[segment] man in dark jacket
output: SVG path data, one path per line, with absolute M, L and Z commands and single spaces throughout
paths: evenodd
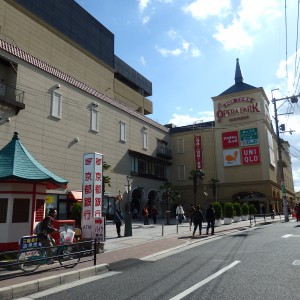
M 52 221 L 56 218 L 58 212 L 54 209 L 50 209 L 47 217 L 44 218 L 41 223 L 40 230 L 41 231 L 37 232 L 37 237 L 38 241 L 40 241 L 43 247 L 49 247 L 55 246 L 55 242 L 53 238 L 49 235 L 54 232 L 59 232 L 59 230 L 54 228 L 52 225 Z M 48 257 L 52 257 L 52 250 L 49 248 L 46 251 Z M 49 259 L 49 263 L 54 263 L 53 259 Z
M 209 232 L 210 226 L 211 228 L 211 234 L 214 235 L 214 230 L 215 216 L 215 212 L 213 208 L 212 204 L 210 204 L 206 211 L 206 215 L 207 227 L 206 233 L 208 236 Z
M 201 235 L 202 228 L 203 216 L 201 209 L 200 211 L 200 207 L 201 206 L 197 205 L 196 210 L 195 209 L 192 215 L 192 219 L 194 224 L 194 228 L 193 235 L 194 236 L 198 226 L 199 226 L 199 235 Z

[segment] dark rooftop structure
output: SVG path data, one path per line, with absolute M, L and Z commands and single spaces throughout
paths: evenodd
M 250 85 L 243 82 L 243 78 L 239 63 L 239 59 L 237 57 L 236 62 L 235 80 L 235 84 L 233 85 L 218 96 L 222 96 L 235 93 L 242 92 L 247 90 L 256 89 L 256 87 Z

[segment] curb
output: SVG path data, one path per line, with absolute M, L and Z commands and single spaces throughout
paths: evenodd
M 94 266 L 85 268 L 54 276 L 50 276 L 48 277 L 26 282 L 24 283 L 13 285 L 8 287 L 0 288 L 0 300 L 8 300 L 17 298 L 25 296 L 30 294 L 35 293 L 54 287 L 85 278 L 92 276 L 101 274 L 109 271 L 109 264 L 101 264 Z

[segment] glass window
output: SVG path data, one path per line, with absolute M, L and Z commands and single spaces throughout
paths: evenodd
M 96 131 L 98 132 L 99 130 L 99 111 L 95 109 L 92 109 L 91 112 L 91 130 Z
M 62 95 L 55 91 L 53 91 L 52 96 L 52 101 L 51 116 L 57 118 L 61 119 L 62 113 Z
M 179 180 L 185 180 L 185 165 L 179 165 L 178 168 L 178 176 Z
M 148 149 L 148 132 L 147 131 L 143 131 L 143 149 Z
M 7 217 L 8 203 L 8 199 L 6 198 L 0 198 L 0 223 L 6 223 L 7 221 Z
M 184 139 L 180 138 L 178 138 L 177 141 L 177 153 L 184 153 Z
M 30 199 L 22 199 L 15 198 L 13 204 L 13 208 L 12 223 L 25 223 L 29 222 L 29 215 L 30 203 Z
M 120 124 L 120 140 L 124 142 L 126 141 L 126 123 L 121 121 Z

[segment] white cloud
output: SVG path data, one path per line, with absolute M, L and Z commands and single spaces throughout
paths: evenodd
M 189 114 L 181 114 L 173 113 L 172 117 L 169 122 L 177 126 L 181 126 L 190 125 L 196 122 L 198 123 L 201 122 L 206 122 L 213 121 L 214 119 L 214 113 L 211 111 L 203 111 L 205 112 L 200 112 L 199 111 L 198 116 L 192 116 Z
M 143 12 L 148 6 L 151 2 L 151 0 L 138 0 L 138 5 L 141 12 Z
M 182 49 L 178 48 L 172 50 L 164 48 L 159 48 L 157 45 L 156 47 L 157 51 L 163 56 L 165 57 L 170 56 L 178 56 L 182 53 Z
M 139 60 L 141 64 L 141 65 L 145 66 L 146 65 L 146 61 L 144 57 L 142 55 Z
M 247 0 L 242 0 L 237 12 L 235 13 L 231 22 L 229 25 L 224 25 L 223 23 L 219 23 L 216 27 L 216 33 L 212 36 L 223 45 L 225 50 L 235 49 L 240 50 L 251 49 L 254 45 L 255 40 L 261 32 L 261 28 L 268 28 L 270 22 L 282 16 L 279 6 L 280 5 L 277 1 L 269 0 L 262 1 L 256 0 L 249 1 Z
M 231 1 L 229 0 L 196 0 L 190 4 L 183 7 L 182 8 L 182 9 L 185 13 L 190 14 L 196 19 L 204 20 L 205 19 L 211 16 L 217 16 L 219 17 L 227 15 L 231 7 Z
M 142 23 L 145 24 L 147 24 L 149 22 L 150 18 L 149 16 L 144 16 L 142 19 Z
M 171 56 L 178 56 L 184 53 L 189 54 L 193 57 L 197 57 L 201 55 L 201 53 L 197 46 L 192 43 L 189 42 L 182 38 L 177 32 L 172 29 L 167 32 L 168 37 L 169 37 L 174 41 L 178 40 L 180 44 L 180 46 L 175 49 L 160 48 L 156 46 L 157 51 L 159 51 L 164 57 Z
M 212 36 L 223 45 L 225 50 L 229 50 L 234 49 L 242 50 L 245 48 L 252 49 L 253 45 L 253 37 L 250 36 L 244 28 L 242 22 L 235 19 L 234 19 L 231 25 L 229 25 L 226 29 L 223 24 L 220 24 L 216 27 L 217 33 Z

